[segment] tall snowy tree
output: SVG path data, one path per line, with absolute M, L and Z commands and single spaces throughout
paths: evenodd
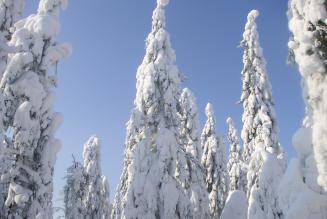
M 64 187 L 64 198 L 65 214 L 65 218 L 70 219 L 74 219 L 78 218 L 82 219 L 85 217 L 85 213 L 86 209 L 84 205 L 83 201 L 85 190 L 85 184 L 84 169 L 82 165 L 74 160 L 72 165 L 67 169 L 67 174 L 65 178 L 66 179 L 66 183 Z
M 106 177 L 102 175 L 101 166 L 101 157 L 100 150 L 101 145 L 100 140 L 95 136 L 93 136 L 85 143 L 83 152 L 84 166 L 74 160 L 73 165 L 67 169 L 66 182 L 64 189 L 65 217 L 71 219 L 79 218 L 88 219 L 105 219 L 110 218 L 111 211 L 111 207 L 109 199 L 109 189 L 107 179 Z
M 230 143 L 230 157 L 227 166 L 230 181 L 229 186 L 229 190 L 232 191 L 237 190 L 246 191 L 246 171 L 244 167 L 242 156 L 242 151 L 238 135 L 237 130 L 233 121 L 230 117 L 227 119 L 228 129 L 228 139 Z
M 312 129 L 312 144 L 314 156 L 318 171 L 318 182 L 324 189 L 327 193 L 327 123 L 322 121 L 327 121 L 327 64 L 327 24 L 326 20 L 327 16 L 327 11 L 326 7 L 327 3 L 325 0 L 291 0 L 289 4 L 289 27 L 293 35 L 289 43 L 289 47 L 294 60 L 299 66 L 300 73 L 302 77 L 303 96 L 306 104 L 307 110 L 305 122 L 308 128 Z
M 5 203 L 9 210 L 9 218 L 52 218 L 52 210 L 53 174 L 56 155 L 60 147 L 60 141 L 54 137 L 54 133 L 62 121 L 62 116 L 58 113 L 53 112 L 54 97 L 53 90 L 57 84 L 56 76 L 51 71 L 59 60 L 70 54 L 70 47 L 65 44 L 58 44 L 55 40 L 60 28 L 59 19 L 59 12 L 61 8 L 66 6 L 67 0 L 40 0 L 37 13 L 17 22 L 14 26 L 14 31 L 9 46 L 20 48 L 11 55 L 9 61 L 1 81 L 1 89 L 4 95 L 6 112 L 3 121 L 6 127 L 12 127 L 13 131 L 13 146 L 11 152 L 14 158 L 14 165 L 10 171 L 10 182 L 7 200 Z
M 210 103 L 208 103 L 205 110 L 207 118 L 201 137 L 202 146 L 203 150 L 202 160 L 201 161 L 204 168 L 205 174 L 205 180 L 207 191 L 209 194 L 209 204 L 210 214 L 212 218 L 219 218 L 223 210 L 228 193 L 228 176 L 226 164 L 226 155 L 225 146 L 222 139 L 217 136 L 216 129 L 216 125 L 213 107 Z
M 244 144 L 244 161 L 248 164 L 247 183 L 247 193 L 249 205 L 248 217 L 252 219 L 277 218 L 281 217 L 277 203 L 276 191 L 280 179 L 283 173 L 285 164 L 283 152 L 278 141 L 278 132 L 273 103 L 271 88 L 267 75 L 266 68 L 266 63 L 259 42 L 259 37 L 255 21 L 259 14 L 255 9 L 249 13 L 241 45 L 244 49 L 244 53 L 243 57 L 244 67 L 242 72 L 243 86 L 241 100 L 243 104 L 244 111 L 242 119 L 243 123 L 242 137 Z
M 292 159 L 280 184 L 278 193 L 280 205 L 284 214 L 287 219 L 295 218 L 299 219 L 312 218 L 324 218 L 327 214 L 327 205 L 326 186 L 326 125 L 324 121 L 326 120 L 326 107 L 324 106 L 326 102 L 326 51 L 326 1 L 306 1 L 290 0 L 288 13 L 289 19 L 289 28 L 294 35 L 289 42 L 290 54 L 291 61 L 298 63 L 302 79 L 303 97 L 306 104 L 306 115 L 304 119 L 303 124 L 293 136 L 293 145 L 297 152 L 298 156 Z
M 185 144 L 186 152 L 193 156 L 194 158 L 198 159 L 202 156 L 202 151 L 200 143 L 199 122 L 198 110 L 197 107 L 195 98 L 193 94 L 190 89 L 186 88 L 182 91 L 179 101 L 179 105 L 180 111 L 179 109 L 180 123 L 181 121 L 180 128 L 181 135 L 183 146 Z
M 199 211 L 198 209 L 207 209 L 208 212 L 208 198 L 206 188 L 204 181 L 204 172 L 201 163 L 201 158 L 202 152 L 200 142 L 199 120 L 198 111 L 195 98 L 192 92 L 187 87 L 182 91 L 178 107 L 179 111 L 178 116 L 179 114 L 180 128 L 180 140 L 186 154 L 186 158 L 184 153 L 178 153 L 177 160 L 177 170 L 178 174 L 177 179 L 188 192 L 187 196 L 189 201 L 191 205 L 189 208 L 194 209 L 193 218 L 200 218 L 205 215 L 203 215 L 202 210 Z M 186 161 L 185 163 L 182 161 Z
M 180 142 L 179 125 L 179 119 L 177 115 L 178 100 L 181 92 L 180 87 L 182 76 L 177 66 L 175 53 L 171 46 L 169 34 L 165 29 L 166 25 L 165 16 L 165 8 L 169 2 L 168 0 L 158 0 L 152 19 L 152 30 L 146 41 L 146 55 L 138 69 L 137 76 L 137 90 L 134 109 L 127 125 L 127 136 L 125 147 L 124 167 L 117 193 L 115 199 L 115 205 L 112 213 L 113 218 L 202 218 L 208 218 L 208 211 L 201 208 L 201 205 L 192 208 L 188 196 L 191 192 L 191 188 L 186 188 L 178 182 L 179 176 L 177 161 L 186 160 L 187 154 L 184 147 Z M 194 196 L 199 195 L 194 192 Z
M 100 141 L 96 136 L 92 136 L 87 142 L 84 146 L 83 156 L 84 160 L 84 171 L 85 181 L 86 187 L 84 192 L 83 199 L 85 210 L 85 214 L 84 218 L 89 219 L 105 219 L 110 217 L 110 213 L 111 207 L 109 201 L 109 192 L 108 183 L 106 177 L 102 175 L 101 165 L 100 146 L 101 146 Z
M 24 5 L 24 0 L 11 0 L 7 1 L 0 1 L 0 82 L 8 62 L 8 54 L 14 51 L 14 49 L 8 45 L 8 42 L 11 38 L 12 34 L 11 30 L 16 22 L 21 16 Z M 3 95 L 0 91 L 0 218 L 7 218 L 7 211 L 5 207 L 5 201 L 7 197 L 9 183 L 6 177 L 7 173 L 11 166 L 13 157 L 10 157 L 10 153 L 6 150 L 10 147 L 10 142 L 5 141 L 5 132 L 4 127 L 2 121 L 4 114 L 5 108 L 4 104 Z

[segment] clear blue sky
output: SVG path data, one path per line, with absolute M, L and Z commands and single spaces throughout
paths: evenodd
M 111 199 L 114 194 L 120 177 L 123 159 L 123 147 L 125 136 L 125 123 L 128 121 L 135 94 L 135 77 L 137 68 L 144 56 L 144 41 L 151 28 L 151 18 L 156 0 L 70 0 L 67 10 L 63 12 L 61 18 L 62 30 L 59 37 L 60 42 L 71 42 L 74 51 L 70 58 L 61 62 L 59 66 L 59 87 L 56 92 L 57 96 L 56 110 L 64 114 L 65 120 L 56 136 L 62 140 L 63 146 L 59 154 L 55 169 L 55 196 L 57 200 L 64 183 L 63 179 L 67 167 L 71 164 L 73 154 L 82 162 L 83 143 L 93 134 L 97 134 L 102 140 L 102 161 L 103 173 L 108 177 L 111 189 Z M 217 118 L 219 132 L 226 137 L 227 128 L 224 120 L 230 115 L 241 129 L 242 106 L 237 104 L 241 91 L 242 49 L 237 48 L 242 36 L 247 14 L 252 9 L 258 9 L 262 15 L 257 19 L 261 42 L 268 65 L 269 78 L 272 84 L 280 131 L 280 141 L 291 157 L 295 154 L 291 144 L 291 137 L 301 123 L 304 109 L 300 87 L 300 79 L 296 66 L 288 66 L 286 62 L 288 53 L 287 42 L 290 35 L 287 26 L 287 0 L 171 0 L 167 10 L 167 28 L 171 35 L 172 44 L 176 51 L 178 65 L 187 78 L 185 85 L 196 94 L 202 126 L 204 122 L 204 107 L 208 101 L 214 104 Z M 26 0 L 26 14 L 36 10 L 36 0 Z

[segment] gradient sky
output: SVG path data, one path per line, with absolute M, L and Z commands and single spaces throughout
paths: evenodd
M 151 28 L 151 18 L 156 0 L 70 0 L 67 10 L 62 13 L 61 19 L 62 29 L 58 41 L 72 43 L 73 53 L 70 58 L 61 62 L 58 69 L 59 81 L 56 110 L 63 113 L 65 118 L 64 123 L 57 133 L 57 137 L 62 140 L 63 146 L 59 154 L 55 169 L 55 204 L 59 205 L 60 192 L 63 188 L 65 171 L 72 161 L 72 154 L 82 162 L 83 143 L 94 133 L 102 139 L 102 161 L 103 174 L 109 178 L 112 199 L 122 170 L 123 147 L 125 136 L 125 125 L 129 118 L 135 95 L 135 77 L 137 68 L 144 56 L 144 41 Z M 296 66 L 287 66 L 287 42 L 290 35 L 287 26 L 287 0 L 171 0 L 167 10 L 167 29 L 170 34 L 173 47 L 176 51 L 178 66 L 188 78 L 184 85 L 190 88 L 196 95 L 202 127 L 204 123 L 204 108 L 207 102 L 214 103 L 219 131 L 223 136 L 227 135 L 226 118 L 231 115 L 240 130 L 241 124 L 242 106 L 237 104 L 241 91 L 242 49 L 238 48 L 248 13 L 251 9 L 258 9 L 261 14 L 258 19 L 258 28 L 262 47 L 268 63 L 267 68 L 272 85 L 280 131 L 280 141 L 291 157 L 295 155 L 291 142 L 292 135 L 301 123 L 304 109 L 300 87 L 300 79 Z M 37 0 L 26 0 L 26 15 L 35 11 L 37 7 Z

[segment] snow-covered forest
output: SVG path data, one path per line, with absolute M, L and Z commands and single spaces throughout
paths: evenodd
M 133 108 L 125 130 L 116 130 L 127 134 L 124 146 L 123 168 L 118 186 L 109 190 L 108 178 L 104 175 L 101 160 L 106 158 L 100 138 L 93 134 L 83 146 L 83 159 L 79 160 L 72 156 L 71 165 L 67 166 L 64 180 L 62 208 L 56 205 L 54 199 L 54 176 L 57 155 L 61 147 L 66 147 L 55 135 L 63 121 L 63 115 L 55 111 L 55 93 L 59 83 L 58 66 L 61 60 L 70 57 L 75 42 L 61 43 L 58 39 L 60 28 L 66 24 L 60 20 L 60 14 L 69 4 L 69 0 L 39 0 L 37 12 L 24 16 L 25 0 L 0 0 L 0 200 L 0 219 L 49 219 L 56 218 L 79 219 L 172 219 L 177 218 L 208 219 L 327 219 L 327 0 L 289 0 L 287 13 L 289 32 L 289 64 L 297 67 L 301 80 L 302 95 L 305 106 L 305 115 L 302 123 L 291 139 L 297 155 L 290 158 L 280 139 L 278 116 L 276 112 L 273 92 L 263 48 L 261 46 L 257 22 L 261 13 L 255 9 L 250 11 L 244 21 L 243 33 L 239 45 L 243 52 L 243 68 L 240 75 L 242 86 L 238 103 L 242 110 L 242 126 L 240 131 L 231 116 L 226 119 L 227 134 L 218 131 L 215 108 L 222 107 L 207 103 L 205 109 L 199 109 L 195 93 L 184 85 L 187 75 L 181 72 L 176 60 L 177 53 L 172 46 L 166 10 L 170 0 L 156 0 L 148 35 L 145 41 L 145 55 L 136 72 L 136 91 Z M 199 116 L 205 112 L 205 124 L 201 128 Z

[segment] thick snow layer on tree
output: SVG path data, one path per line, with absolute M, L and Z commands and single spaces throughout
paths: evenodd
M 11 48 L 8 44 L 8 42 L 11 38 L 12 34 L 12 28 L 18 19 L 20 19 L 22 15 L 22 13 L 24 6 L 24 0 L 2 0 L 4 1 L 0 1 L 0 24 L 1 28 L 0 33 L 0 49 L 1 47 L 0 56 L 0 78 L 1 78 L 3 74 L 7 64 L 8 58 L 8 53 L 12 52 L 15 48 Z
M 303 96 L 305 100 L 307 108 L 307 119 L 309 124 L 312 128 L 312 141 L 314 156 L 319 174 L 318 182 L 327 192 L 327 123 L 321 121 L 327 121 L 327 73 L 326 63 L 327 57 L 326 45 L 327 25 L 326 18 L 327 20 L 326 2 L 323 0 L 304 1 L 300 0 L 291 0 L 289 4 L 289 28 L 293 34 L 293 36 L 288 44 L 295 62 L 298 63 L 300 72 L 303 79 Z
M 137 78 L 135 104 L 130 120 L 127 125 L 127 133 L 125 149 L 124 165 L 120 183 L 116 195 L 112 218 L 208 218 L 207 201 L 197 189 L 197 184 L 198 180 L 188 173 L 190 167 L 200 166 L 194 157 L 186 153 L 185 146 L 180 142 L 181 138 L 179 130 L 178 103 L 181 91 L 180 86 L 182 76 L 176 64 L 176 55 L 171 46 L 169 34 L 165 29 L 166 24 L 165 17 L 165 7 L 169 1 L 157 1 L 157 6 L 153 13 L 152 20 L 152 30 L 146 41 L 146 54 L 137 72 Z M 186 181 L 187 176 L 192 176 Z M 191 162 L 190 166 L 187 161 Z
M 318 172 L 315 159 L 314 158 L 312 143 L 312 129 L 309 127 L 300 127 L 294 135 L 292 141 L 293 141 L 293 145 L 297 152 L 299 160 L 301 161 L 302 167 L 302 172 L 306 185 L 312 190 L 316 192 L 321 193 L 322 192 L 322 188 L 318 184 L 317 177 L 318 179 Z
M 302 173 L 302 165 L 299 159 L 292 159 L 290 162 L 286 172 L 281 181 L 278 192 L 278 199 L 281 208 L 284 215 L 285 219 L 324 219 L 327 214 L 327 196 L 313 191 L 307 185 L 303 180 L 305 179 Z
M 9 128 L 13 129 L 12 145 L 10 149 L 11 157 L 15 157 L 14 164 L 9 172 L 10 185 L 6 204 L 9 208 L 9 217 L 36 218 L 52 218 L 52 200 L 53 186 L 52 177 L 56 155 L 60 148 L 60 141 L 53 136 L 62 120 L 62 115 L 53 112 L 54 98 L 53 90 L 57 85 L 56 75 L 51 74 L 52 69 L 59 60 L 70 54 L 70 46 L 56 43 L 56 37 L 59 31 L 59 15 L 60 7 L 67 1 L 59 0 L 40 0 L 37 13 L 15 23 L 9 46 L 20 49 L 13 50 L 1 81 L 1 90 L 4 95 L 5 105 L 5 114 L 2 119 L 6 129 Z
M 243 61 L 244 63 L 244 68 L 242 72 L 243 87 L 242 91 L 241 100 L 243 104 L 244 111 L 242 119 L 244 124 L 242 131 L 242 137 L 244 144 L 244 158 L 245 162 L 248 162 L 255 148 L 258 143 L 262 144 L 266 149 L 272 150 L 278 153 L 279 148 L 278 139 L 278 131 L 275 116 L 275 111 L 273 107 L 273 103 L 271 87 L 267 74 L 266 67 L 266 62 L 263 56 L 263 51 L 259 42 L 259 35 L 257 31 L 256 19 L 259 15 L 259 11 L 253 10 L 248 14 L 247 21 L 243 35 L 243 39 L 241 45 L 244 49 Z
M 230 192 L 226 201 L 226 203 L 221 216 L 220 219 L 247 219 L 247 208 L 248 208 L 247 204 L 247 200 L 246 196 L 244 192 L 239 190 L 235 190 Z
M 297 130 L 297 132 L 293 135 L 292 142 L 293 145 L 298 153 L 298 155 L 302 157 L 306 157 L 312 153 L 312 129 L 308 127 L 301 127 L 301 128 Z
M 0 1 L 0 27 L 1 25 L 0 34 L 0 82 L 8 63 L 8 59 L 9 53 L 14 52 L 16 49 L 8 45 L 12 35 L 12 30 L 15 23 L 21 17 L 24 6 L 24 0 L 8 0 L 4 1 Z M 13 155 L 7 151 L 10 148 L 12 148 L 12 143 L 8 138 L 5 142 L 5 130 L 1 121 L 0 123 L 0 179 L 0 217 L 4 218 L 8 217 L 5 202 L 8 193 L 9 185 L 8 171 L 10 170 L 13 164 Z M 2 92 L 0 92 L 0 121 L 4 117 L 5 109 L 4 98 Z
M 248 173 L 248 181 L 252 179 L 256 179 L 257 181 L 250 191 L 250 196 L 248 201 L 249 205 L 248 214 L 248 218 L 254 219 L 271 218 L 281 218 L 281 212 L 280 207 L 277 201 L 277 189 L 279 185 L 280 180 L 283 175 L 285 166 L 283 162 L 274 154 L 267 152 L 263 150 L 256 150 L 253 155 L 257 159 L 252 159 L 249 165 L 254 171 Z M 250 174 L 256 174 L 254 176 Z
M 244 67 L 242 72 L 243 86 L 241 100 L 243 104 L 244 111 L 242 119 L 243 123 L 242 137 L 244 144 L 243 158 L 248 167 L 247 178 L 247 194 L 249 206 L 248 217 L 252 219 L 275 218 L 279 218 L 279 208 L 276 202 L 276 191 L 279 180 L 283 173 L 285 164 L 285 155 L 278 141 L 278 131 L 271 88 L 266 69 L 266 64 L 259 41 L 259 35 L 257 31 L 256 19 L 260 13 L 253 9 L 248 15 L 241 45 L 244 49 L 243 61 Z

